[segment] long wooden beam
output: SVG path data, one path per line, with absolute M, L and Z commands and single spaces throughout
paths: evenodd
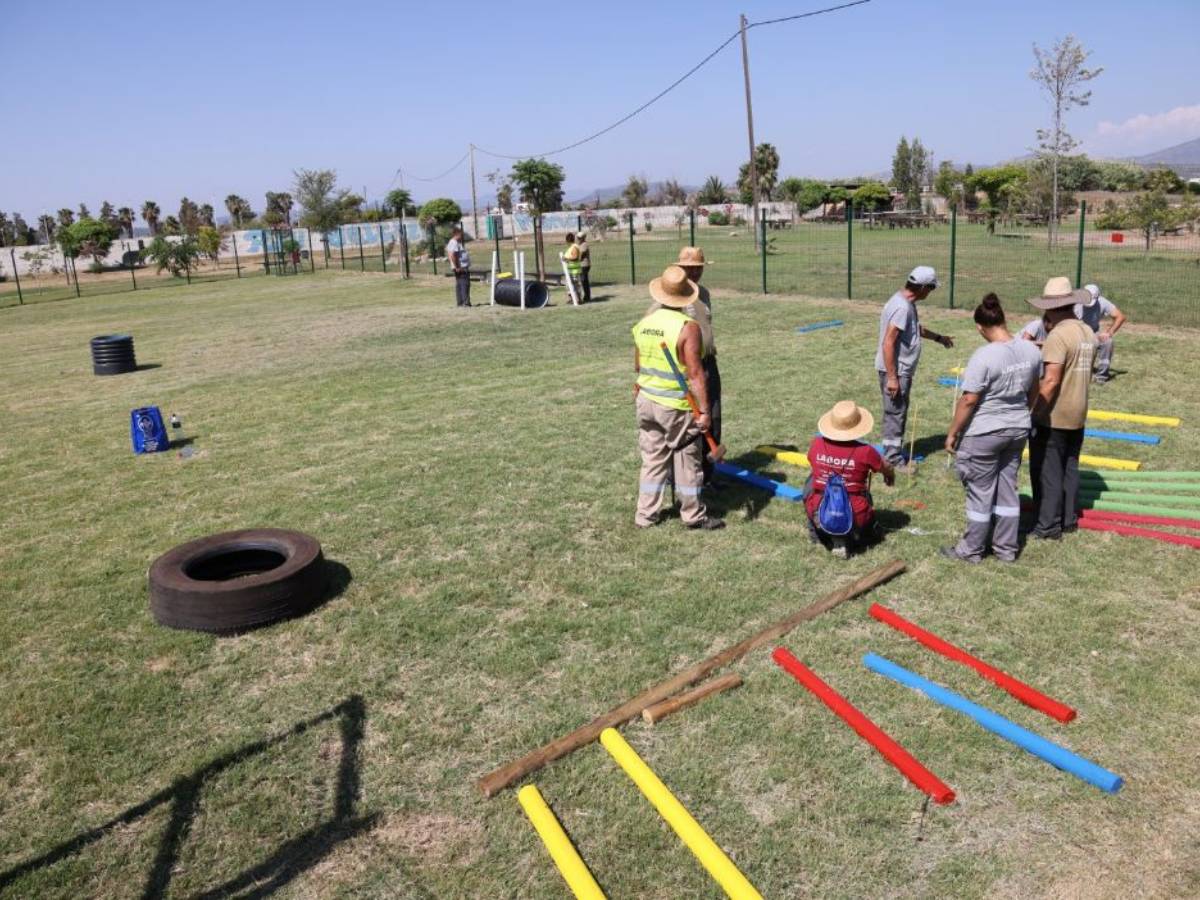
M 844 602 L 866 593 L 906 571 L 906 564 L 900 560 L 893 560 L 772 625 L 646 690 L 581 727 L 489 773 L 478 780 L 477 785 L 485 797 L 490 797 L 542 767 L 596 740 L 604 729 L 621 725 L 640 715 L 643 710 L 699 681 L 715 670 L 729 664 L 762 646 L 777 640 L 802 623 L 811 620 Z

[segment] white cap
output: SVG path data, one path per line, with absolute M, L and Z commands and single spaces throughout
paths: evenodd
M 1101 294 L 1100 289 L 1097 284 L 1086 284 L 1085 288 L 1091 296 L 1091 301 L 1088 306 L 1095 304 L 1100 297 Z
M 934 268 L 929 266 L 918 266 L 911 271 L 908 277 L 907 281 L 912 284 L 920 286 L 927 286 L 938 287 L 938 281 Z

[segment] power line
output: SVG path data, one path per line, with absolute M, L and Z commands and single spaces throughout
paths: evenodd
M 736 39 L 741 35 L 739 30 L 734 32 L 711 52 L 675 81 L 652 98 L 626 115 L 604 128 L 568 145 L 542 153 L 534 154 L 515 155 L 498 153 L 476 145 L 475 149 L 492 157 L 509 160 L 553 156 L 586 144 L 604 135 L 632 119 L 660 100 L 697 72 Z M 830 13 L 871 2 L 871 0 L 854 0 L 843 4 L 791 16 L 751 23 L 747 24 L 748 28 L 782 23 Z
M 429 183 L 440 180 L 457 170 L 468 158 L 470 150 L 449 168 L 443 172 L 435 176 L 426 178 L 414 175 L 400 168 L 396 169 L 396 175 L 393 176 L 392 184 L 394 184 L 397 178 L 403 175 L 413 181 Z

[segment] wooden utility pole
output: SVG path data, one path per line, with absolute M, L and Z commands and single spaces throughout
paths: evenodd
M 474 154 L 475 149 L 473 144 L 469 144 L 470 170 L 472 201 L 473 229 L 474 227 L 473 237 L 478 240 L 479 234 L 479 222 L 477 210 L 476 179 L 475 173 Z
M 758 187 L 757 169 L 755 155 L 755 144 L 752 109 L 750 76 L 746 33 L 747 19 L 743 13 L 740 20 L 741 43 L 743 64 L 746 110 L 749 144 L 749 171 L 751 187 L 751 200 L 753 208 L 753 228 L 756 251 L 759 246 L 759 220 Z

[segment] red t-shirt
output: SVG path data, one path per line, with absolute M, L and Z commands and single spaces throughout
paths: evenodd
M 812 473 L 813 492 L 806 501 L 806 509 L 810 519 L 815 519 L 828 477 L 835 472 L 842 476 L 851 501 L 856 526 L 862 527 L 868 524 L 874 515 L 867 496 L 870 473 L 882 471 L 883 459 L 873 447 L 858 441 L 834 441 L 818 436 L 810 444 L 807 453 Z

